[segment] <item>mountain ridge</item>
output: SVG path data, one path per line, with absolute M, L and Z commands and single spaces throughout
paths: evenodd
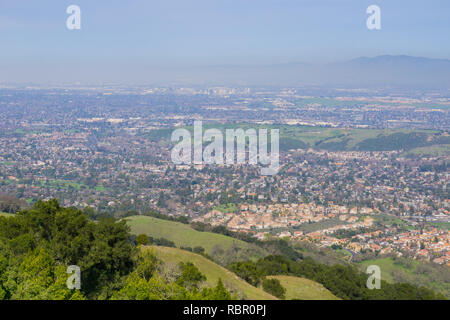
M 199 80 L 219 84 L 262 85 L 292 86 L 309 84 L 329 86 L 370 87 L 397 87 L 420 88 L 439 88 L 448 89 L 450 85 L 450 60 L 402 55 L 380 55 L 373 57 L 359 57 L 348 60 L 322 64 L 301 62 L 277 63 L 262 65 L 235 65 L 200 66 L 176 71 L 178 79 L 188 79 L 192 81 Z

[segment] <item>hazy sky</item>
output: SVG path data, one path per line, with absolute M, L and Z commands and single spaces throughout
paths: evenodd
M 63 74 L 77 74 L 72 79 L 88 80 L 88 69 L 93 75 L 106 77 L 117 68 L 126 68 L 128 77 L 155 66 L 183 66 L 238 64 L 265 64 L 289 62 L 324 62 L 344 60 L 362 56 L 372 56 L 384 54 L 401 54 L 450 59 L 450 1 L 446 0 L 266 0 L 128 0 L 0 0 L 0 81 L 34 80 L 41 78 L 46 80 L 61 79 Z M 81 30 L 69 31 L 66 27 L 66 7 L 76 3 L 81 9 Z M 366 27 L 367 7 L 373 4 L 380 5 L 382 29 L 378 31 L 369 31 Z

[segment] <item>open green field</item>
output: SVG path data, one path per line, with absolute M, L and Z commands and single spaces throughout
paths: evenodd
M 400 228 L 402 228 L 406 230 L 414 230 L 415 228 L 402 219 L 398 217 L 392 215 L 384 214 L 378 214 L 372 217 L 378 222 L 388 227 L 396 226 Z
M 450 222 L 434 222 L 429 224 L 431 224 L 431 225 L 439 228 L 445 230 L 450 230 Z
M 146 216 L 134 216 L 126 218 L 127 222 L 131 229 L 131 233 L 138 235 L 141 234 L 145 234 L 154 238 L 164 238 L 174 242 L 177 247 L 189 247 L 193 248 L 197 246 L 203 247 L 207 253 L 211 252 L 212 248 L 217 245 L 219 245 L 225 249 L 230 248 L 235 243 L 238 247 L 245 248 L 252 248 L 257 247 L 246 242 L 223 235 L 214 233 L 197 231 L 191 228 L 189 225 L 177 222 L 169 221 Z
M 10 213 L 0 212 L 0 216 L 6 217 L 10 217 L 14 215 Z
M 300 225 L 292 229 L 294 230 L 298 230 L 302 231 L 306 233 L 315 232 L 315 231 L 329 228 L 333 227 L 337 225 L 343 225 L 348 224 L 348 222 L 342 221 L 337 218 L 334 218 L 330 219 L 318 222 L 306 223 Z
M 79 190 L 83 187 L 87 189 L 90 189 L 87 185 L 79 183 L 72 181 L 51 179 L 47 181 L 39 181 L 40 186 L 43 187 L 51 187 L 65 189 L 69 189 L 69 187 L 71 187 L 77 190 Z
M 220 205 L 214 206 L 213 210 L 214 209 L 215 209 L 223 213 L 233 213 L 237 211 L 237 208 L 235 204 L 233 203 L 229 203 L 225 205 Z
M 415 148 L 410 150 L 409 151 L 404 153 L 405 156 L 411 155 L 422 156 L 441 156 L 450 155 L 450 144 L 445 144 L 443 145 L 437 145 L 422 147 Z
M 287 300 L 341 300 L 334 295 L 327 289 L 320 284 L 314 281 L 304 278 L 297 277 L 291 276 L 277 275 L 279 276 L 267 276 L 270 278 L 278 279 L 283 287 L 287 290 L 285 295 L 286 299 Z
M 46 131 L 40 130 L 36 130 L 29 128 L 18 128 L 12 131 L 6 132 L 6 134 L 11 135 L 28 135 L 39 134 L 44 132 Z
M 78 191 L 82 189 L 89 189 L 98 191 L 102 192 L 106 191 L 106 186 L 100 185 L 93 187 L 89 187 L 88 185 L 74 181 L 69 180 L 53 179 L 47 180 L 38 180 L 33 184 L 38 187 L 50 188 L 54 188 L 60 190 L 67 190 L 72 188 Z M 31 183 L 20 179 L 16 180 L 10 179 L 3 179 L 3 183 L 8 185 L 11 184 L 29 184 Z
M 400 282 L 408 282 L 420 286 L 424 286 L 443 293 L 448 298 L 450 298 L 450 269 L 444 265 L 438 265 L 433 263 L 429 263 L 408 259 L 400 259 L 396 262 L 393 258 L 382 258 L 369 260 L 358 263 L 359 267 L 364 273 L 369 265 L 376 265 L 380 267 L 381 271 L 381 279 L 391 283 Z
M 223 281 L 224 285 L 235 292 L 245 295 L 245 299 L 256 300 L 275 300 L 276 298 L 260 289 L 252 286 L 235 275 L 235 274 L 200 255 L 180 249 L 156 246 L 152 246 L 150 247 L 159 258 L 166 264 L 177 264 L 180 262 L 191 262 L 205 275 L 207 279 L 206 281 L 209 286 L 215 286 L 219 278 Z
M 301 149 L 306 149 L 310 148 L 334 151 L 356 150 L 365 151 L 379 151 L 402 150 L 411 151 L 415 153 L 438 152 L 438 154 L 446 154 L 450 141 L 450 137 L 443 132 L 432 130 L 384 129 L 349 129 L 295 125 L 260 125 L 254 124 L 241 123 L 237 124 L 203 124 L 204 131 L 211 128 L 220 129 L 223 133 L 227 129 L 232 129 L 241 128 L 245 130 L 250 128 L 257 129 L 261 128 L 272 129 L 279 129 L 280 135 L 280 150 Z M 169 142 L 171 133 L 169 129 L 156 129 L 148 132 L 143 135 L 152 140 Z M 186 129 L 193 131 L 193 126 L 187 126 Z
M 400 270 L 409 274 L 413 272 L 417 263 L 414 261 L 412 261 L 413 266 L 410 268 L 400 265 L 395 265 L 393 258 L 383 258 L 379 259 L 367 260 L 360 263 L 360 266 L 362 266 L 362 270 L 365 271 L 369 265 L 376 265 L 380 267 L 381 273 L 381 279 L 391 283 L 395 282 L 392 276 L 393 270 Z

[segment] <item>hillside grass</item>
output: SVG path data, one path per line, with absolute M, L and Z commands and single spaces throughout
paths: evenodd
M 416 261 L 412 261 L 413 267 L 409 268 L 402 265 L 398 265 L 394 264 L 394 260 L 391 258 L 382 258 L 378 259 L 367 260 L 359 263 L 362 271 L 366 271 L 368 266 L 372 265 L 376 265 L 380 267 L 381 273 L 381 279 L 386 281 L 390 283 L 394 283 L 395 282 L 391 274 L 396 270 L 400 270 L 408 274 L 412 274 L 414 270 L 417 263 Z
M 422 147 L 415 148 L 410 150 L 409 151 L 402 154 L 404 156 L 410 155 L 423 156 L 446 156 L 450 155 L 450 146 L 449 144 L 446 144 L 442 145 L 437 145 Z
M 212 208 L 216 210 L 217 210 L 223 213 L 233 213 L 237 211 L 238 210 L 236 205 L 233 203 L 229 203 L 225 205 L 217 205 Z
M 308 233 L 333 227 L 337 225 L 345 225 L 350 223 L 341 220 L 337 218 L 332 218 L 323 221 L 307 223 L 302 224 L 291 229 L 296 231 L 299 230 Z
M 448 298 L 450 298 L 450 271 L 448 267 L 444 265 L 439 265 L 432 263 L 421 262 L 417 260 L 407 259 L 407 263 L 396 263 L 392 257 L 383 258 L 366 260 L 357 264 L 364 273 L 369 265 L 376 265 L 380 267 L 381 273 L 381 279 L 391 283 L 402 282 L 406 282 L 421 286 L 427 287 L 444 294 Z
M 223 235 L 209 232 L 202 232 L 192 229 L 189 225 L 177 222 L 164 220 L 152 217 L 144 216 L 134 216 L 125 218 L 131 229 L 131 233 L 136 235 L 145 234 L 154 238 L 164 238 L 174 242 L 177 247 L 189 247 L 193 248 L 197 246 L 203 247 L 207 253 L 210 253 L 214 246 L 218 245 L 225 249 L 230 248 L 234 244 L 243 249 L 245 248 L 252 249 L 259 249 L 258 247 L 240 240 Z
M 434 222 L 430 223 L 431 225 L 444 230 L 450 231 L 450 222 Z
M 238 277 L 230 271 L 208 259 L 200 255 L 187 251 L 181 249 L 157 246 L 148 246 L 156 255 L 158 257 L 166 264 L 173 264 L 175 265 L 181 262 L 192 262 L 207 278 L 206 282 L 208 286 L 215 286 L 219 278 L 222 279 L 225 286 L 235 292 L 237 291 L 240 296 L 244 295 L 244 299 L 255 300 L 276 300 L 275 297 L 263 291 L 262 289 L 254 287 Z
M 10 217 L 14 215 L 10 213 L 0 212 L 0 216 L 6 217 Z
M 404 220 L 398 217 L 392 215 L 386 214 L 378 214 L 373 217 L 377 222 L 379 222 L 387 227 L 391 227 L 395 225 L 406 230 L 414 230 L 415 228 L 416 227 L 412 226 Z
M 280 275 L 276 276 L 269 276 L 267 277 L 279 280 L 281 284 L 286 290 L 285 299 L 288 300 L 341 300 L 333 294 L 327 289 L 323 285 L 311 280 L 304 278 L 297 277 L 291 276 Z
M 286 151 L 292 149 L 306 149 L 310 148 L 333 151 L 359 150 L 364 151 L 401 150 L 409 150 L 416 149 L 415 152 L 437 152 L 444 155 L 448 150 L 448 137 L 443 137 L 440 131 L 435 130 L 415 129 L 375 129 L 355 128 L 349 129 L 299 125 L 262 125 L 243 123 L 223 124 L 216 123 L 203 125 L 204 130 L 212 128 L 218 129 L 223 132 L 227 129 L 235 129 L 240 128 L 246 130 L 251 128 L 256 129 L 262 128 L 271 129 L 279 129 L 280 139 L 280 150 Z M 170 132 L 165 129 L 155 129 L 143 135 L 149 139 L 159 141 L 170 141 Z M 193 131 L 193 126 L 184 126 L 188 130 Z M 441 142 L 437 140 L 436 134 L 440 135 Z

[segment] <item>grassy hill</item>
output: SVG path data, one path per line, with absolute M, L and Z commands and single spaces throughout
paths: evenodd
M 424 147 L 420 147 L 412 149 L 407 152 L 404 153 L 405 156 L 411 155 L 424 156 L 439 156 L 450 155 L 450 144 L 444 144 L 442 145 L 435 145 Z
M 445 155 L 449 154 L 450 137 L 447 133 L 435 130 L 383 129 L 349 129 L 320 127 L 297 125 L 260 125 L 240 123 L 241 124 L 216 124 L 204 124 L 204 130 L 211 128 L 216 128 L 223 131 L 229 128 L 241 128 L 245 130 L 249 128 L 257 129 L 261 127 L 280 130 L 280 150 L 299 149 L 306 149 L 310 148 L 334 151 L 344 151 L 348 150 L 367 151 L 414 150 L 412 154 L 428 154 L 428 153 Z M 161 141 L 165 141 L 169 143 L 171 130 L 166 129 L 157 129 L 146 133 L 144 136 L 150 140 Z M 186 129 L 193 130 L 192 126 L 187 126 Z
M 238 277 L 230 271 L 224 268 L 200 255 L 176 248 L 172 248 L 155 246 L 149 246 L 159 258 L 166 264 L 177 264 L 180 262 L 191 262 L 206 276 L 208 285 L 211 286 L 215 286 L 219 278 L 221 278 L 226 287 L 231 288 L 234 292 L 238 292 L 239 295 L 244 295 L 246 299 L 255 300 L 275 300 L 276 298 L 260 289 L 252 286 Z
M 10 213 L 0 212 L 0 216 L 9 217 L 13 215 L 13 214 Z
M 381 271 L 381 278 L 389 283 L 404 282 L 408 282 L 420 286 L 425 286 L 442 293 L 448 298 L 450 298 L 450 272 L 448 267 L 435 264 L 415 260 L 399 259 L 396 260 L 389 258 L 382 258 L 362 261 L 358 265 L 361 271 L 365 271 L 369 265 L 376 265 L 380 267 Z
M 269 276 L 268 278 L 278 279 L 283 287 L 286 289 L 286 300 L 290 300 L 294 299 L 299 300 L 341 300 L 334 295 L 327 289 L 320 284 L 314 281 L 304 278 L 302 278 L 291 276 L 278 275 L 280 276 Z
M 414 267 L 416 266 L 417 262 L 413 261 L 411 267 L 408 267 L 400 265 L 395 265 L 393 258 L 383 258 L 379 259 L 366 260 L 360 263 L 361 270 L 365 271 L 369 265 L 376 265 L 380 267 L 381 271 L 381 279 L 391 283 L 395 282 L 393 278 L 392 273 L 396 271 L 393 270 L 400 270 L 408 274 L 412 273 Z
M 218 234 L 207 232 L 200 232 L 193 229 L 188 225 L 177 222 L 169 221 L 147 216 L 133 216 L 126 218 L 127 223 L 130 227 L 133 234 L 144 234 L 156 238 L 165 238 L 173 242 L 179 247 L 190 247 L 201 246 L 205 248 L 206 252 L 210 252 L 215 245 L 219 245 L 224 248 L 231 247 L 233 243 L 242 248 L 253 247 L 253 245 L 233 238 Z M 208 285 L 214 286 L 220 277 L 228 287 L 232 288 L 236 291 L 242 293 L 248 299 L 276 299 L 261 289 L 253 287 L 230 271 L 200 255 L 182 249 L 157 246 L 150 246 L 157 256 L 166 264 L 176 264 L 182 261 L 194 263 L 207 278 Z M 320 284 L 310 280 L 301 278 L 284 276 L 273 276 L 278 279 L 287 290 L 286 299 L 319 300 L 338 299 Z
M 217 245 L 225 249 L 230 248 L 234 244 L 243 249 L 251 249 L 256 253 L 261 252 L 261 257 L 263 254 L 262 249 L 246 242 L 223 235 L 209 232 L 202 232 L 192 229 L 189 225 L 177 222 L 169 221 L 146 216 L 134 216 L 126 218 L 127 222 L 131 229 L 131 233 L 136 235 L 141 234 L 145 234 L 154 238 L 165 238 L 175 243 L 177 247 L 189 247 L 193 248 L 197 246 L 203 247 L 207 253 L 210 253 L 213 248 Z

